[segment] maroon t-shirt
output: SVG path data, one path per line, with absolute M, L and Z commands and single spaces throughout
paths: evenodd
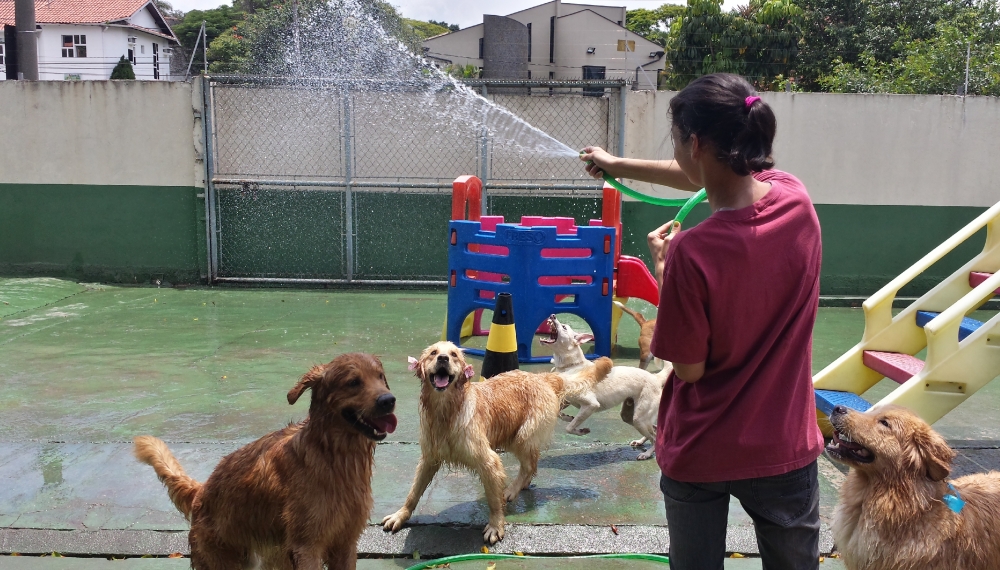
M 651 353 L 664 360 L 688 365 L 706 361 L 704 377 L 692 385 L 671 374 L 663 391 L 658 414 L 656 456 L 663 473 L 675 480 L 690 482 L 713 482 L 779 475 L 807 465 L 820 455 L 824 444 L 817 424 L 811 376 L 812 333 L 817 311 L 821 260 L 821 236 L 817 216 L 803 184 L 789 173 L 773 170 L 754 174 L 755 179 L 772 184 L 763 198 L 744 209 L 717 211 L 700 224 L 675 236 L 668 251 Z

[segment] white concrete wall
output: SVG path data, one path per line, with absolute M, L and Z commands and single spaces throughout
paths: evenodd
M 201 106 L 200 82 L 128 82 L 96 81 L 48 82 L 4 81 L 0 86 L 3 111 L 0 115 L 0 183 L 175 186 L 204 187 L 204 170 L 201 153 L 202 127 L 196 112 Z
M 477 57 L 479 52 L 479 41 L 483 36 L 484 31 L 482 23 L 462 30 L 424 41 L 422 45 L 430 49 L 424 55 L 440 59 L 449 60 L 456 66 L 474 65 L 481 68 L 483 64 L 483 59 Z
M 1000 200 L 1000 162 L 997 158 L 997 135 L 1000 131 L 1000 98 L 917 95 L 877 95 L 802 93 L 762 93 L 762 98 L 773 107 L 779 125 L 773 152 L 778 168 L 792 173 L 804 181 L 815 203 L 832 204 L 955 206 L 989 207 Z M 630 92 L 627 99 L 626 156 L 667 160 L 673 156 L 669 133 L 668 101 L 675 93 L 661 92 Z M 629 180 L 638 189 L 661 196 L 680 197 L 685 193 Z

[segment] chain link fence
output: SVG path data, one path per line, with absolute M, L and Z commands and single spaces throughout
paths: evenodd
M 217 76 L 205 78 L 207 155 L 209 187 L 206 200 L 211 281 L 272 283 L 443 284 L 447 270 L 447 223 L 450 217 L 451 182 L 462 174 L 474 174 L 484 180 L 486 210 L 516 217 L 513 210 L 546 215 L 599 214 L 600 183 L 585 175 L 580 163 L 564 152 L 554 156 L 543 139 L 558 141 L 573 149 L 595 144 L 619 153 L 623 144 L 623 94 L 628 85 L 623 81 L 467 81 L 468 89 L 412 92 L 375 84 Z M 542 141 L 540 151 L 524 141 L 533 137 Z

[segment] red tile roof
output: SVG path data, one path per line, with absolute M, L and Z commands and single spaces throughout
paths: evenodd
M 112 22 L 127 19 L 142 8 L 149 0 L 35 0 L 36 22 L 40 24 L 63 24 Z M 15 19 L 15 0 L 0 0 L 0 24 L 9 25 L 14 25 Z

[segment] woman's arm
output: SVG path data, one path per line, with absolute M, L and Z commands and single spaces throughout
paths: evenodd
M 585 167 L 588 173 L 595 178 L 601 178 L 606 173 L 617 178 L 627 178 L 672 187 L 677 189 L 695 192 L 701 188 L 692 183 L 674 160 L 647 160 L 616 157 L 599 147 L 585 147 L 581 156 L 581 160 L 591 163 Z
M 687 383 L 694 383 L 701 379 L 704 375 L 706 361 L 693 364 L 672 363 L 675 375 L 683 381 Z

